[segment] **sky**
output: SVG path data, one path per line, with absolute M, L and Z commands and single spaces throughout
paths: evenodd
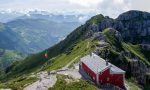
M 120 14 L 126 11 L 131 10 L 140 10 L 150 12 L 150 4 L 149 6 L 150 0 L 0 0 L 0 10 L 32 10 L 36 9 L 49 11 L 52 12 L 69 12 L 86 13 L 94 13 L 99 14 L 99 13 L 112 17 L 116 17 Z

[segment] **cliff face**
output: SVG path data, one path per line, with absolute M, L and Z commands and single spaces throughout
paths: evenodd
M 139 11 L 128 11 L 118 16 L 118 18 L 114 19 L 110 18 L 107 16 L 105 17 L 100 15 L 101 17 L 101 19 L 95 23 L 95 22 L 89 25 L 89 31 L 87 35 L 90 37 L 91 36 L 98 38 L 100 42 L 98 44 L 95 52 L 104 58 L 106 58 L 110 60 L 110 61 L 123 69 L 126 70 L 127 74 L 129 75 L 129 74 L 133 76 L 137 79 L 139 83 L 144 84 L 146 83 L 146 74 L 150 72 L 148 71 L 149 67 L 149 57 L 146 57 L 146 55 L 142 53 L 142 49 L 143 50 L 147 51 L 147 56 L 150 55 L 150 13 Z M 135 45 L 133 45 L 122 43 L 123 42 L 131 43 Z M 92 17 L 90 21 L 94 21 Z M 107 33 L 106 32 L 106 31 L 109 33 L 105 34 L 103 32 Z M 134 52 L 138 52 L 138 54 L 136 53 Z M 106 30 L 104 29 L 109 28 Z
M 104 30 L 106 28 L 113 28 L 119 31 L 124 39 L 126 41 L 136 44 L 149 44 L 150 42 L 150 13 L 139 11 L 130 11 L 126 12 L 118 16 L 118 18 L 114 19 L 107 17 L 109 16 L 104 17 L 102 21 L 101 21 L 97 24 L 95 24 L 91 25 L 91 30 L 95 32 Z
M 129 40 L 129 41 L 137 44 L 141 43 L 142 44 L 149 44 L 150 42 L 150 13 L 138 11 L 131 11 L 124 13 L 119 16 L 116 20 L 120 21 L 123 25 L 124 29 L 120 30 L 121 31 L 123 35 L 122 36 L 126 39 L 124 40 Z
M 123 69 L 126 71 L 126 75 L 127 77 L 131 77 L 131 76 L 136 78 L 138 82 L 138 83 L 142 84 L 146 84 L 146 74 L 150 72 L 148 70 L 149 68 L 149 63 L 147 58 L 145 58 L 144 54 L 141 53 L 141 47 L 138 45 L 134 45 L 126 43 L 124 43 L 124 41 L 119 31 L 116 30 L 112 28 L 108 28 L 103 31 L 104 32 L 95 33 L 93 34 L 93 38 L 97 38 L 99 41 L 99 42 L 96 46 L 96 48 L 95 53 L 96 53 L 102 57 L 110 61 L 110 62 Z

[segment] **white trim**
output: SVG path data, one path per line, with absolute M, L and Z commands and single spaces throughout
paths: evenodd
M 110 69 L 111 66 L 108 66 L 108 67 L 97 73 L 96 74 L 96 79 L 97 85 L 100 85 L 99 81 L 100 83 L 99 79 L 100 72 L 101 74 L 108 69 Z
M 96 82 L 98 86 L 100 85 L 99 80 L 99 74 L 96 74 Z
M 125 74 L 125 72 L 114 72 L 110 70 L 110 74 Z
M 99 72 L 95 73 L 98 74 L 102 73 L 108 69 L 110 69 L 111 66 L 109 66 Z
M 125 74 L 123 74 L 123 84 L 125 87 Z
M 117 69 L 115 70 L 119 70 L 121 71 L 116 71 L 115 73 L 115 71 L 110 73 L 115 74 L 120 74 L 124 73 L 123 70 L 114 65 L 110 63 L 108 63 L 108 65 L 103 65 L 105 64 L 106 64 L 106 61 L 104 59 L 93 53 L 91 54 L 93 55 L 88 55 L 82 58 L 81 59 L 80 61 L 84 63 L 86 65 L 96 74 L 100 72 L 106 71 L 105 70 L 109 67 L 111 66 L 115 69 L 113 70 Z M 102 67 L 98 67 L 98 65 L 100 65 L 103 64 Z M 99 70 L 95 70 L 98 68 L 101 68 Z M 97 62 L 93 64 L 90 64 L 94 62 Z M 101 64 L 98 64 L 98 63 L 102 63 Z M 89 62 L 88 60 L 89 58 Z M 94 66 L 95 65 L 97 66 Z

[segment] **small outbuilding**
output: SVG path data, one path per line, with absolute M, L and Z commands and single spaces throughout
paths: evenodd
M 124 71 L 121 69 L 110 63 L 106 60 L 103 59 L 97 55 L 93 53 L 91 54 L 86 56 L 82 58 L 81 59 L 79 66 L 79 71 L 81 71 L 81 70 L 87 73 L 86 75 L 90 76 L 92 80 L 93 81 L 98 85 L 100 86 L 101 85 L 109 84 L 120 87 L 121 88 L 125 87 L 124 86 L 125 75 L 125 71 Z

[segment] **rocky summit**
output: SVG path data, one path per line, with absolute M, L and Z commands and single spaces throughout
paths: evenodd
M 105 58 L 106 57 L 110 59 L 108 60 L 114 60 L 111 62 L 116 62 L 114 63 L 120 62 L 124 62 L 124 60 L 122 59 L 125 55 L 125 58 L 130 58 L 130 63 L 128 67 L 124 68 L 127 72 L 128 74 L 128 70 L 134 77 L 136 77 L 139 82 L 139 83 L 146 84 L 146 76 L 148 72 L 149 74 L 149 64 L 146 65 L 146 63 L 141 61 L 142 58 L 139 58 L 139 56 L 135 55 L 132 54 L 134 53 L 129 50 L 132 49 L 128 47 L 128 50 L 118 49 L 118 48 L 123 47 L 123 49 L 125 45 L 124 44 L 120 44 L 121 42 L 125 42 L 134 44 L 139 45 L 139 46 L 144 53 L 145 50 L 147 54 L 150 55 L 150 13 L 146 12 L 132 10 L 119 15 L 116 19 L 109 18 L 108 16 L 98 15 L 96 16 L 101 18 L 102 19 L 96 22 L 93 22 L 95 17 L 91 18 L 92 23 L 89 28 L 90 28 L 88 34 L 86 35 L 90 36 L 88 37 L 93 36 L 99 39 L 100 42 L 103 41 L 104 43 L 99 43 L 98 47 L 97 47 L 95 52 L 101 56 Z M 111 58 L 108 56 L 112 53 L 107 53 L 106 51 L 102 51 L 102 48 L 105 48 L 103 47 L 112 48 L 116 51 L 120 54 L 116 57 Z M 114 36 L 117 41 L 117 43 L 115 40 L 115 43 L 119 45 L 117 48 L 114 44 L 114 41 L 111 47 L 108 47 L 108 45 L 107 43 L 112 41 L 115 38 L 113 38 Z M 105 32 L 107 31 L 107 34 L 105 35 L 99 34 L 97 33 Z M 144 60 L 147 60 L 149 63 L 149 57 L 146 57 L 148 58 Z M 124 67 L 125 63 L 120 64 L 123 65 L 120 67 Z M 112 35 L 113 37 L 111 37 Z
M 149 44 L 150 42 L 150 13 L 146 12 L 138 11 L 130 11 L 126 12 L 118 16 L 118 18 L 114 19 L 107 17 L 109 16 L 104 17 L 103 15 L 98 15 L 103 18 L 99 21 L 100 22 L 94 23 L 92 24 L 91 27 L 92 32 L 96 32 L 104 30 L 106 28 L 113 28 L 119 31 L 124 39 L 126 41 L 127 41 L 137 44 Z

